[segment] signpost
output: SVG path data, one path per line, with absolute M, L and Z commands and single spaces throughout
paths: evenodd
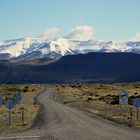
M 19 103 L 22 99 L 22 95 L 21 94 L 17 92 L 14 96 L 14 101 L 15 99 L 16 104 Z M 24 108 L 22 106 L 21 111 L 21 117 L 22 125 L 24 125 Z
M 21 94 L 17 92 L 14 96 L 13 98 L 17 105 L 22 99 L 22 98 Z M 20 103 L 19 106 L 20 108 Z M 16 105 L 15 108 L 16 110 Z
M 128 103 L 128 93 L 124 91 L 122 91 L 119 96 L 119 104 L 122 105 L 127 105 Z
M 130 110 L 130 117 L 129 126 L 130 128 L 133 124 L 133 112 L 131 107 Z
M 0 107 L 3 103 L 3 99 L 1 94 L 0 97 Z
M 139 112 L 140 102 L 140 98 L 135 98 L 133 101 L 133 107 L 134 105 L 137 109 L 137 121 L 139 118 Z
M 12 94 L 8 94 L 3 97 L 2 93 L 1 95 L 0 93 L 0 107 L 3 103 L 4 101 L 5 106 L 8 110 L 9 116 L 9 125 L 11 125 L 11 108 L 12 110 L 15 106 L 16 108 L 16 104 L 20 103 L 21 99 L 22 101 L 22 97 L 21 93 L 17 92 L 16 93 L 13 97 Z M 22 124 L 24 124 L 24 115 L 25 111 L 24 113 L 25 110 L 22 106 L 21 110 L 21 114 Z
M 22 106 L 21 111 L 21 117 L 22 125 L 24 125 L 24 108 Z
M 9 111 L 9 126 L 11 123 L 11 109 L 14 108 L 15 104 L 14 100 L 12 98 L 8 98 L 5 102 L 6 109 L 7 108 Z
M 14 96 L 14 99 L 16 103 L 19 103 L 22 99 L 22 97 L 20 93 L 16 93 Z

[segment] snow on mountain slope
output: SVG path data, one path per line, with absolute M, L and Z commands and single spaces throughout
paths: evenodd
M 113 42 L 115 41 L 105 42 L 93 40 L 83 41 L 73 40 L 65 38 L 59 38 L 51 40 L 43 40 L 39 38 L 24 38 L 26 39 L 21 39 L 4 41 L 0 41 L 0 60 L 3 59 L 13 59 L 17 60 L 32 59 L 37 58 L 50 57 L 58 59 L 59 58 L 62 56 L 70 54 L 74 54 L 92 52 L 125 52 L 136 53 L 140 53 L 140 42 Z
M 62 38 L 58 39 L 54 41 L 50 42 L 50 49 L 51 51 L 59 53 L 63 56 L 69 52 L 72 53 L 72 52 L 69 47 L 71 47 L 68 45 L 70 45 L 68 41 L 66 39 Z
M 49 42 L 47 42 L 41 45 L 41 46 L 43 46 L 38 49 L 43 53 L 41 54 L 45 54 L 49 53 L 54 52 L 63 56 L 67 54 L 72 54 L 73 53 L 69 46 L 69 44 L 70 46 L 69 41 L 65 40 L 67 39 L 61 38 L 60 39 L 56 39 Z
M 129 46 L 125 43 L 121 42 L 117 42 L 111 41 L 106 43 L 102 46 L 102 47 L 101 51 L 104 52 L 125 52 L 130 49 L 131 49 L 131 46 Z
M 16 57 L 27 52 L 31 45 L 33 41 L 30 39 L 20 39 L 22 40 L 7 41 L 0 46 L 0 53 L 4 53 L 2 54 L 6 53 L 10 54 L 14 57 Z

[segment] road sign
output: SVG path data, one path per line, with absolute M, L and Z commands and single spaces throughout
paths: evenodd
M 139 108 L 140 106 L 140 98 L 137 98 L 133 99 L 133 106 L 136 106 L 134 107 Z
M 3 103 L 3 99 L 1 94 L 0 97 L 0 107 Z
M 119 96 L 119 104 L 123 105 L 127 105 L 128 103 L 128 93 L 124 91 L 122 91 Z
M 15 99 L 9 98 L 8 98 L 5 103 L 6 108 L 8 108 L 9 112 L 9 126 L 11 123 L 11 109 L 14 108 L 14 107 L 16 104 L 14 100 Z
M 139 112 L 140 102 L 140 98 L 137 98 L 133 99 L 133 107 L 134 105 L 137 109 L 137 122 L 139 119 Z
M 17 103 L 21 101 L 22 97 L 20 93 L 16 93 L 14 97 L 15 102 Z
M 10 109 L 9 110 L 13 108 L 14 108 L 15 104 L 15 101 L 11 98 L 10 98 L 6 100 L 5 103 L 6 108 Z

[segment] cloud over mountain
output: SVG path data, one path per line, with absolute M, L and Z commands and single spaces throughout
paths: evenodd
M 39 38 L 46 39 L 51 39 L 55 37 L 60 31 L 60 29 L 58 28 L 53 27 L 55 28 L 50 28 L 46 30 L 43 34 L 39 36 Z
M 140 32 L 136 33 L 136 35 L 134 37 L 130 38 L 130 41 L 140 41 Z
M 72 29 L 71 32 L 65 37 L 73 40 L 75 40 L 86 41 L 92 39 L 93 39 L 95 31 L 93 27 L 89 26 L 77 26 L 77 27 Z
M 0 41 L 0 60 L 16 60 L 18 61 L 31 59 L 42 58 L 53 58 L 58 59 L 66 55 L 81 54 L 91 52 L 109 52 L 107 53 L 114 52 L 123 52 L 136 53 L 140 54 L 140 33 L 137 33 L 135 37 L 130 39 L 134 41 L 130 41 L 126 42 L 110 41 L 108 42 L 95 39 L 95 31 L 93 27 L 89 26 L 79 26 L 77 27 L 72 29 L 68 34 L 64 36 L 60 36 L 60 34 L 58 34 L 60 30 L 57 28 L 52 28 L 48 29 L 41 35 L 35 38 L 25 38 L 10 40 Z

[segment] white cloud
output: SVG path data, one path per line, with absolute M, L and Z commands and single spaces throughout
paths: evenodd
M 134 37 L 130 38 L 130 41 L 140 41 L 140 32 L 136 33 L 136 35 Z
M 57 35 L 60 31 L 60 29 L 56 28 L 51 28 L 47 29 L 40 37 L 39 35 L 39 38 L 44 39 L 51 39 L 55 37 L 56 35 L 57 37 Z
M 77 27 L 72 29 L 71 32 L 65 37 L 67 38 L 75 40 L 86 41 L 90 39 L 93 39 L 95 31 L 93 27 L 89 26 L 79 26 Z

